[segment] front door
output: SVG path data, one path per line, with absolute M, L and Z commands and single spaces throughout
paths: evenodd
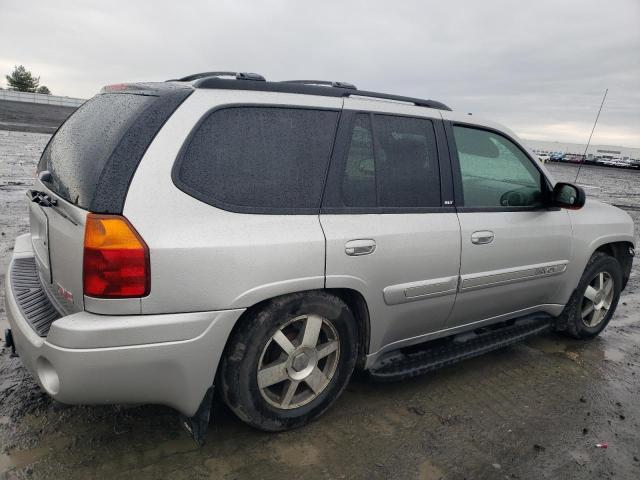
M 444 140 L 444 128 L 439 118 L 421 118 L 381 111 L 373 113 L 359 110 L 358 106 L 386 105 L 382 102 L 346 99 L 338 137 L 326 188 L 320 220 L 326 239 L 326 288 L 348 288 L 360 292 L 367 302 L 371 328 L 370 353 L 375 353 L 384 347 L 419 340 L 421 336 L 440 329 L 449 315 L 455 299 L 458 280 L 460 247 L 459 225 L 453 207 L 444 207 L 443 195 L 451 195 L 450 175 L 445 174 L 443 185 L 438 151 L 446 151 L 446 144 L 439 145 L 437 138 Z M 402 107 L 424 116 L 426 108 Z M 442 165 L 445 173 L 450 166 Z
M 453 161 L 457 161 L 454 176 L 462 198 L 456 198 L 461 229 L 461 261 L 459 293 L 447 327 L 456 327 L 484 320 L 495 320 L 539 310 L 550 311 L 557 307 L 568 263 L 571 256 L 572 232 L 568 213 L 564 210 L 548 207 L 548 194 L 550 187 L 543 173 L 521 147 L 505 135 L 493 130 L 458 124 L 448 130 L 454 141 Z

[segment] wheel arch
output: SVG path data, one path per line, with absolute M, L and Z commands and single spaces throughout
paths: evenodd
M 634 248 L 634 244 L 630 241 L 624 240 L 622 241 L 618 241 L 603 243 L 598 246 L 591 254 L 592 255 L 597 252 L 601 252 L 613 257 L 619 262 L 622 268 L 623 276 L 622 290 L 625 288 L 630 276 L 633 259 L 635 251 Z
M 329 288 L 324 290 L 335 295 L 342 299 L 350 308 L 358 325 L 359 339 L 358 360 L 357 358 L 356 369 L 364 369 L 367 355 L 369 351 L 371 327 L 368 304 L 362 293 L 354 289 L 344 288 Z
M 323 289 L 311 289 L 295 291 L 285 293 L 261 300 L 248 307 L 236 321 L 227 338 L 221 358 L 227 354 L 233 338 L 238 330 L 246 319 L 261 309 L 271 301 L 280 297 L 296 294 L 300 294 L 323 291 L 336 296 L 346 303 L 352 311 L 357 324 L 359 340 L 358 354 L 356 368 L 363 369 L 369 349 L 370 331 L 369 309 L 366 301 L 363 295 L 357 290 L 348 288 L 327 288 Z M 222 361 L 220 361 L 215 376 L 217 384 L 220 372 Z

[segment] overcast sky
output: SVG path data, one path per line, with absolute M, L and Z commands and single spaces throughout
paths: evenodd
M 507 0 L 457 1 L 325 1 L 241 1 L 143 1 L 0 0 L 0 73 L 9 73 L 15 64 L 23 64 L 56 94 L 88 98 L 108 83 L 161 80 L 208 70 L 254 71 L 274 80 L 304 78 L 339 80 L 355 83 L 359 88 L 440 100 L 461 111 L 471 112 L 505 124 L 527 139 L 586 142 L 605 89 L 610 90 L 592 143 L 640 147 L 640 0 L 534 0 L 522 3 Z

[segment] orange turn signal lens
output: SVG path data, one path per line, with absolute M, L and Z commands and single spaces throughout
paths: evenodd
M 149 251 L 147 245 L 126 218 L 116 215 L 105 215 L 89 213 L 87 217 L 85 229 L 83 268 L 83 279 L 84 295 L 101 298 L 125 298 L 146 296 L 150 290 L 150 278 Z

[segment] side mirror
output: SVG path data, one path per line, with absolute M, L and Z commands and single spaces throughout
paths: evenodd
M 561 183 L 556 183 L 552 193 L 552 205 L 556 207 L 578 210 L 584 206 L 586 199 L 586 194 L 582 188 L 573 184 L 559 182 Z

